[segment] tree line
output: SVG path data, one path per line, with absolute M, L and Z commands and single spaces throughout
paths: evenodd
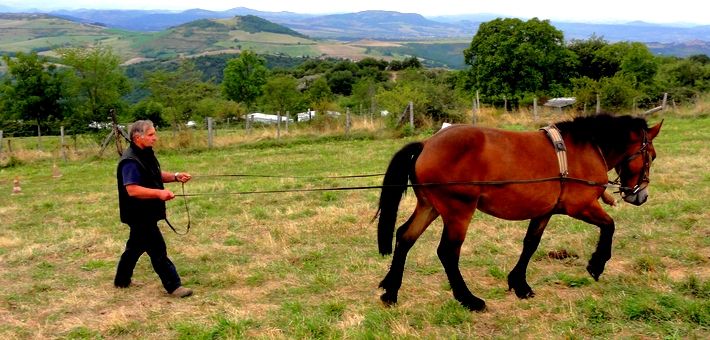
M 173 62 L 162 61 L 149 68 L 140 65 L 122 66 L 119 57 L 109 48 L 101 46 L 57 49 L 57 57 L 49 58 L 33 53 L 2 57 L 7 69 L 0 82 L 0 128 L 7 136 L 55 133 L 62 124 L 75 133 L 91 131 L 94 122 L 107 122 L 109 109 L 115 109 L 121 122 L 151 118 L 158 126 L 179 129 L 189 120 L 202 121 L 206 116 L 221 120 L 240 117 L 249 112 L 292 114 L 310 109 L 323 112 L 351 110 L 355 114 L 372 114 L 384 110 L 398 114 L 412 101 L 418 119 L 462 122 L 477 92 L 482 102 L 507 110 L 530 106 L 536 97 L 542 102 L 553 97 L 576 97 L 578 108 L 596 104 L 597 97 L 605 110 L 630 111 L 633 106 L 651 106 L 666 92 L 676 101 L 692 101 L 710 89 L 710 57 L 699 55 L 683 58 L 654 56 L 644 44 L 635 42 L 610 43 L 599 37 L 566 42 L 562 33 L 547 21 L 534 18 L 527 21 L 516 19 L 497 19 L 481 24 L 469 47 L 464 50 L 465 70 L 427 69 L 415 55 L 402 60 L 367 58 L 358 61 L 346 60 L 303 58 L 295 61 L 282 58 L 274 65 L 272 56 L 261 56 L 247 50 L 237 55 L 203 58 L 183 58 Z

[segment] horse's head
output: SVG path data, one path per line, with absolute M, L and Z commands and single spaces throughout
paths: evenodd
M 621 195 L 624 201 L 638 206 L 646 202 L 648 198 L 648 185 L 650 181 L 650 168 L 653 161 L 656 157 L 656 152 L 652 142 L 660 131 L 663 121 L 652 127 L 638 131 L 632 132 L 632 137 L 624 156 L 623 160 L 616 165 L 615 169 L 619 177 Z

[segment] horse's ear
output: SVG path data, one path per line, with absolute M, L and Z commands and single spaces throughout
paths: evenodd
M 652 140 L 659 134 L 661 127 L 663 123 L 663 119 L 661 122 L 649 128 L 648 133 L 648 137 L 651 141 Z

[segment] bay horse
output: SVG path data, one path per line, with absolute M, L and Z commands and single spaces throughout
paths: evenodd
M 397 229 L 393 258 L 388 272 L 379 285 L 384 291 L 380 298 L 387 307 L 396 303 L 408 252 L 419 237 L 436 218 L 441 216 L 444 226 L 437 253 L 447 275 L 454 298 L 470 311 L 485 310 L 485 302 L 470 292 L 459 269 L 460 251 L 475 209 L 505 220 L 530 220 L 519 260 L 507 277 L 509 290 L 513 290 L 518 298 L 529 298 L 535 295 L 526 280 L 527 266 L 552 215 L 563 214 L 597 226 L 600 231 L 599 241 L 585 269 L 597 282 L 611 256 L 612 239 L 615 228 L 614 220 L 605 212 L 598 200 L 605 192 L 608 181 L 607 173 L 615 168 L 623 201 L 639 206 L 647 201 L 650 166 L 656 155 L 652 141 L 659 134 L 663 121 L 650 128 L 644 118 L 606 114 L 580 117 L 554 124 L 562 140 L 561 146 L 567 156 L 565 172 L 561 172 L 554 144 L 544 131 L 517 132 L 466 125 L 453 125 L 443 129 L 424 141 L 410 143 L 394 154 L 384 177 L 377 211 L 379 252 L 383 255 L 392 254 L 392 240 L 400 201 L 408 186 L 412 187 L 417 199 L 416 208 L 407 221 Z

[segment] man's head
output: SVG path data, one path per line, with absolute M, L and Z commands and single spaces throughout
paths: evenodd
M 156 132 L 152 121 L 148 120 L 138 120 L 132 124 L 129 133 L 131 137 L 132 142 L 142 149 L 148 147 L 152 147 L 157 139 Z

